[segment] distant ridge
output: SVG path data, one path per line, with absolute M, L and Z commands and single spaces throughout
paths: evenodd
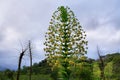
M 4 71 L 6 68 L 7 70 L 7 68 L 0 66 L 0 71 Z
M 12 66 L 0 65 L 0 71 L 3 71 L 7 69 L 14 70 L 15 70 L 17 69 L 13 67 L 15 66 Z

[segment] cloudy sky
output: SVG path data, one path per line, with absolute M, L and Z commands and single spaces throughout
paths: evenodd
M 116 52 L 120 52 L 120 4 L 119 6 L 120 0 L 0 0 L 0 68 L 7 68 L 16 69 L 17 67 L 18 58 L 22 48 L 26 47 L 28 40 L 31 40 L 33 45 L 32 44 L 33 52 L 33 58 L 34 62 L 38 62 L 43 59 L 45 58 L 43 49 L 44 45 L 43 46 L 45 32 L 46 32 L 49 25 L 49 22 L 53 13 L 57 8 L 58 6 L 62 6 L 62 5 L 70 7 L 70 9 L 74 12 L 76 16 L 79 20 L 81 24 L 81 25 L 86 32 L 87 36 L 87 39 L 89 43 L 88 46 L 89 47 L 88 52 L 88 57 L 95 58 L 97 58 L 96 50 L 96 46 L 98 45 L 103 55 L 104 54 Z M 28 55 L 25 55 L 22 65 L 29 65 L 28 58 L 29 60 Z

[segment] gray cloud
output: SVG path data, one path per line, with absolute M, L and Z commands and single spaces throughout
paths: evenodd
M 90 29 L 92 28 L 93 30 L 93 28 L 96 29 L 96 27 L 99 27 L 99 25 L 102 25 L 111 23 L 111 20 L 112 20 L 112 22 L 115 22 L 117 21 L 114 21 L 113 20 L 115 17 L 115 20 L 120 18 L 119 14 L 120 12 L 119 3 L 118 5 L 119 1 L 117 0 L 113 0 L 115 1 L 111 0 L 112 1 L 107 0 L 99 0 L 101 1 L 94 0 L 90 1 L 88 0 L 84 0 L 83 2 L 76 5 L 73 6 L 75 7 L 72 7 L 77 16 L 81 23 L 85 28 Z
M 3 40 L 4 36 L 1 32 L 0 37 L 0 42 Z

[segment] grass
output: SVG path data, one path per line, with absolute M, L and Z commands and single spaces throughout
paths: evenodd
M 32 80 L 54 80 L 49 76 L 51 75 L 47 75 L 39 74 L 37 75 L 32 75 Z M 3 77 L 3 74 L 0 73 L 0 80 L 16 80 L 16 76 L 14 76 L 14 79 L 12 79 L 6 78 L 8 77 L 4 75 Z M 27 75 L 20 75 L 20 80 L 29 80 L 29 76 Z
M 50 77 L 50 75 L 42 75 L 38 74 L 40 75 L 32 75 L 32 80 L 52 80 Z M 20 78 L 20 80 L 29 80 L 29 76 L 27 75 L 21 75 Z

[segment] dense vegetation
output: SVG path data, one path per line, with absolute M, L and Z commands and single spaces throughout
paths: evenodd
M 108 54 L 104 56 L 105 68 L 105 80 L 120 80 L 120 66 L 119 68 L 120 64 L 120 53 L 115 53 L 111 54 Z M 57 80 L 57 69 L 56 71 L 52 71 L 51 68 L 51 66 L 49 66 L 46 60 L 47 59 L 43 60 L 38 63 L 34 63 L 32 67 L 33 70 L 31 71 L 33 72 L 32 75 L 32 80 Z M 86 68 L 83 71 L 79 72 L 79 70 L 74 73 L 76 75 L 71 75 L 74 77 L 72 78 L 71 76 L 71 80 L 81 80 L 79 79 L 75 79 L 76 76 L 83 77 L 83 80 L 89 80 L 84 78 L 89 77 L 91 76 L 87 74 L 92 74 L 92 78 L 91 80 L 100 80 L 100 74 L 99 63 L 99 59 L 96 60 L 92 59 L 87 59 L 87 61 L 86 62 L 91 64 L 91 70 L 90 67 Z M 15 80 L 16 76 L 16 71 L 11 71 L 13 70 L 6 69 L 5 71 L 1 71 L 0 74 L 0 80 L 7 80 L 7 79 L 11 80 Z M 29 71 L 29 66 L 23 66 L 22 70 L 21 71 L 21 75 L 20 80 L 30 80 L 28 79 Z M 92 73 L 91 72 L 92 69 Z M 90 70 L 87 70 L 88 69 Z

